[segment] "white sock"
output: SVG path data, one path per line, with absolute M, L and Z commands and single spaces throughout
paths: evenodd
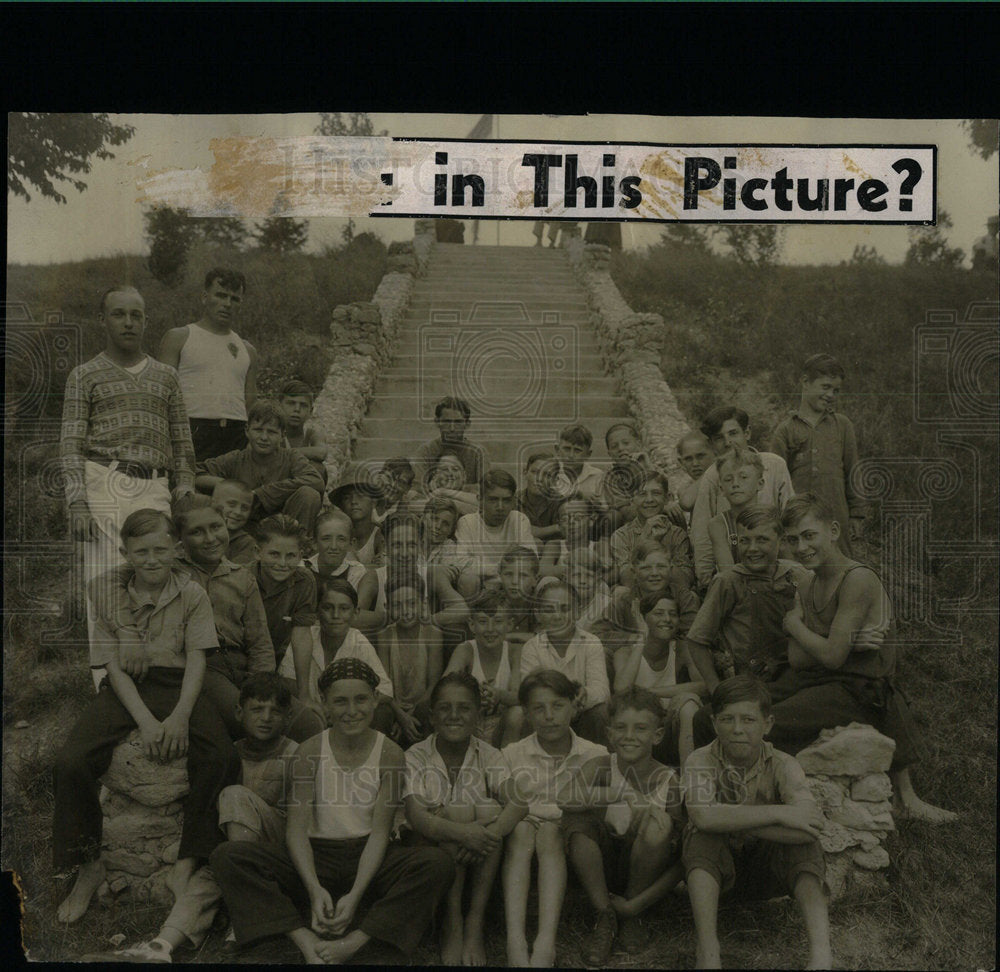
M 173 946 L 166 940 L 160 937 L 156 937 L 150 941 L 150 945 L 158 945 L 169 954 L 172 953 Z

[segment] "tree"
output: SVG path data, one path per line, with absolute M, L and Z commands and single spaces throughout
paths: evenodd
M 146 236 L 150 244 L 150 254 L 147 265 L 154 277 L 171 287 L 178 282 L 184 269 L 188 251 L 197 236 L 196 221 L 189 217 L 186 211 L 167 207 L 152 210 L 144 215 Z
M 998 150 L 998 143 L 1000 143 L 1000 119 L 964 119 L 962 125 L 969 137 L 969 148 L 987 160 Z
M 661 234 L 661 243 L 666 245 L 682 247 L 690 251 L 706 254 L 710 253 L 711 228 L 704 227 L 683 222 L 668 224 Z
M 8 115 L 8 191 L 30 201 L 29 185 L 60 204 L 68 201 L 56 186 L 56 182 L 68 183 L 80 193 L 87 188 L 86 182 L 74 175 L 91 172 L 91 156 L 107 160 L 115 155 L 105 147 L 122 145 L 131 138 L 135 130 L 131 125 L 113 125 L 108 114 L 15 112 Z
M 940 209 L 936 226 L 919 226 L 911 227 L 908 234 L 909 246 L 904 262 L 907 266 L 932 266 L 946 268 L 958 268 L 963 263 L 965 255 L 962 249 L 949 247 L 942 230 L 952 228 L 953 224 L 949 214 Z
M 298 220 L 288 217 L 271 217 L 262 221 L 255 232 L 254 237 L 259 247 L 266 250 L 285 253 L 301 250 L 308 238 L 308 220 Z
M 873 246 L 857 244 L 854 248 L 849 264 L 851 266 L 862 266 L 867 267 L 884 266 L 886 261 Z
M 193 219 L 196 229 L 205 241 L 210 244 L 239 250 L 243 248 L 246 242 L 249 232 L 242 220 L 234 217 L 204 217 Z
M 740 263 L 750 266 L 762 267 L 773 266 L 778 260 L 784 243 L 782 229 L 774 225 L 732 224 L 715 227 L 715 234 L 724 244 Z
M 363 112 L 351 112 L 344 115 L 339 112 L 320 112 L 320 123 L 315 130 L 315 134 L 327 136 L 384 136 L 388 134 L 386 130 L 376 133 L 368 114 Z

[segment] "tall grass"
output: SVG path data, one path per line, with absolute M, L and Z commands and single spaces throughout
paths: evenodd
M 772 430 L 796 403 L 799 365 L 809 354 L 825 351 L 838 357 L 848 373 L 838 408 L 855 422 L 862 458 L 948 457 L 959 465 L 963 483 L 954 498 L 932 503 L 929 543 L 973 539 L 977 534 L 993 544 L 994 555 L 976 563 L 955 554 L 924 558 L 922 583 L 929 585 L 934 598 L 976 597 L 970 609 L 933 618 L 952 632 L 941 637 L 948 647 L 905 651 L 899 672 L 926 741 L 925 759 L 913 771 L 919 793 L 962 814 L 957 826 L 937 829 L 906 822 L 889 838 L 891 894 L 864 906 L 861 925 L 878 947 L 853 951 L 851 964 L 861 967 L 967 968 L 992 966 L 995 950 L 997 627 L 998 444 L 996 430 L 965 440 L 976 449 L 975 460 L 963 447 L 937 441 L 937 428 L 915 422 L 916 394 L 937 394 L 939 406 L 947 400 L 945 385 L 914 387 L 914 330 L 931 310 L 955 311 L 960 322 L 971 304 L 996 300 L 997 275 L 959 270 L 886 266 L 776 267 L 751 270 L 727 260 L 663 244 L 638 255 L 618 255 L 611 273 L 632 309 L 662 314 L 668 335 L 661 370 L 693 427 L 715 405 L 735 403 L 750 413 L 753 442 L 765 448 Z M 896 498 L 917 499 L 916 472 L 899 465 Z M 977 375 L 983 396 L 998 394 L 995 358 Z M 866 526 L 869 553 L 879 554 L 879 509 L 874 507 Z M 911 622 L 901 633 L 916 642 L 928 628 Z M 974 486 L 979 490 L 980 522 L 973 523 Z

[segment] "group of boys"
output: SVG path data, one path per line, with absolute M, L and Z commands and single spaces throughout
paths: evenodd
M 164 335 L 158 362 L 141 352 L 145 305 L 132 287 L 112 287 L 101 300 L 106 350 L 73 372 L 67 385 L 62 442 L 72 534 L 84 543 L 91 664 L 99 690 L 55 764 L 54 854 L 58 871 L 78 868 L 74 887 L 58 911 L 62 922 L 80 919 L 103 876 L 98 783 L 118 742 L 135 726 L 151 759 L 187 758 L 190 785 L 178 858 L 169 878 L 176 904 L 156 939 L 128 957 L 168 962 L 173 947 L 204 938 L 223 894 L 206 863 L 220 841 L 280 841 L 287 760 L 295 745 L 323 733 L 331 717 L 321 687 L 330 664 L 352 658 L 375 673 L 378 689 L 371 725 L 402 740 L 421 739 L 415 709 L 398 704 L 381 658 L 365 639 L 399 618 L 391 596 L 403 587 L 414 590 L 447 658 L 471 632 L 470 670 L 494 648 L 487 632 L 494 617 L 519 682 L 540 670 L 560 672 L 579 686 L 573 727 L 597 746 L 611 741 L 613 766 L 644 766 L 666 730 L 661 704 L 651 713 L 635 700 L 638 684 L 610 693 L 613 649 L 644 635 L 644 552 L 654 548 L 667 558 L 661 597 L 674 605 L 678 638 L 704 698 L 680 787 L 654 815 L 658 826 L 685 836 L 647 880 L 624 880 L 644 909 L 685 874 L 697 928 L 699 965 L 719 965 L 715 902 L 739 872 L 770 874 L 803 908 L 815 967 L 829 967 L 829 941 L 818 833 L 823 824 L 792 756 L 824 728 L 861 720 L 896 740 L 893 780 L 900 811 L 935 822 L 952 816 L 917 799 L 907 769 L 916 758 L 916 732 L 894 680 L 896 656 L 884 590 L 876 574 L 848 557 L 863 510 L 849 488 L 857 450 L 851 422 L 833 409 L 844 375 L 835 359 L 816 354 L 803 367 L 799 408 L 775 430 L 771 454 L 749 447 L 749 416 L 737 407 L 716 408 L 676 449 L 690 483 L 675 492 L 645 452 L 636 425 L 620 421 L 607 430 L 608 469 L 591 464 L 593 436 L 582 424 L 563 428 L 553 449 L 529 457 L 522 488 L 467 437 L 472 411 L 461 398 L 442 399 L 434 413 L 439 435 L 408 458 L 389 459 L 377 477 L 346 476 L 328 494 L 323 434 L 308 423 L 313 391 L 301 382 L 287 382 L 274 402 L 256 398 L 254 350 L 231 329 L 247 285 L 239 273 L 214 269 L 206 277 L 203 318 Z M 317 555 L 302 564 L 303 604 L 265 610 L 257 528 L 277 515 L 292 520 L 317 542 Z M 587 826 L 566 846 L 599 917 L 586 946 L 588 964 L 605 962 L 618 926 L 594 862 L 606 859 L 606 840 Z M 460 462 L 465 482 L 433 486 L 435 469 L 448 457 Z M 596 776 L 565 808 L 603 806 Z M 530 730 L 520 717 L 506 720 L 496 739 L 524 739 Z M 783 543 L 798 564 L 779 558 Z

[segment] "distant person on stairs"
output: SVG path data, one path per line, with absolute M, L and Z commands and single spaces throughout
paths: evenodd
M 446 452 L 455 455 L 461 460 L 466 476 L 465 484 L 471 492 L 478 492 L 478 487 L 489 466 L 488 458 L 483 447 L 467 439 L 466 433 L 471 422 L 471 408 L 465 400 L 450 396 L 438 402 L 435 408 L 435 422 L 439 434 L 438 438 L 429 441 L 417 449 L 415 465 L 421 466 L 416 472 L 423 482 L 429 471 Z

